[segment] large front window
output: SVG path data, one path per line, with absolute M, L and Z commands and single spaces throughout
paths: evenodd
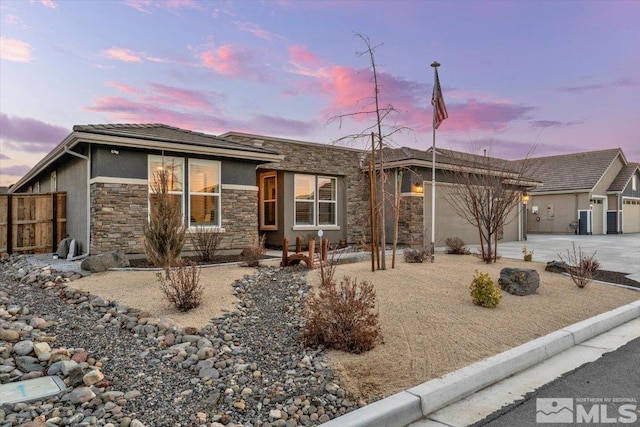
M 295 226 L 308 226 L 337 225 L 337 182 L 336 178 L 311 175 L 295 174 Z
M 189 160 L 189 202 L 190 226 L 220 226 L 220 162 L 195 159 Z
M 149 178 L 149 213 L 158 207 L 158 194 L 164 191 L 168 194 L 169 198 L 177 208 L 179 212 L 182 212 L 184 189 L 183 181 L 184 175 L 184 161 L 182 158 L 159 156 L 149 156 L 149 168 L 148 172 Z

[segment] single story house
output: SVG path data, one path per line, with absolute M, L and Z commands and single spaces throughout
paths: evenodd
M 255 181 L 256 166 L 268 162 L 277 162 L 283 158 L 280 154 L 259 147 L 236 143 L 214 136 L 159 124 L 74 125 L 73 131 L 11 188 L 10 193 L 67 191 L 67 234 L 80 244 L 81 251 L 95 254 L 119 249 L 127 253 L 143 253 L 143 223 L 148 217 L 151 189 L 150 183 L 157 168 L 169 164 L 175 169 L 175 179 L 171 194 L 179 199 L 189 227 L 206 226 L 217 232 L 224 232 L 223 246 L 230 248 L 243 248 L 257 235 L 258 188 Z
M 155 172 L 159 168 L 169 165 L 176 171 L 171 193 L 180 200 L 183 214 L 190 230 L 200 227 L 222 234 L 221 249 L 243 250 L 257 235 L 265 235 L 268 246 L 281 247 L 286 236 L 292 245 L 296 237 L 309 238 L 322 230 L 332 243 L 358 244 L 369 240 L 369 152 L 359 149 L 236 132 L 215 136 L 159 124 L 74 125 L 73 131 L 10 189 L 11 193 L 67 191 L 67 234 L 79 242 L 83 252 L 100 253 L 117 249 L 129 254 L 143 254 L 143 224 L 148 218 Z M 564 199 L 544 199 L 566 194 L 555 194 L 544 173 L 518 181 L 518 163 L 436 148 L 436 246 L 442 246 L 447 237 L 462 237 L 469 245 L 478 243 L 477 230 L 451 210 L 447 189 L 458 185 L 454 172 L 461 170 L 477 175 L 504 176 L 504 182 L 524 195 L 528 191 L 531 198 L 528 205 L 520 204 L 512 210 L 499 236 L 506 241 L 523 240 L 527 232 L 570 232 L 569 224 L 579 218 L 576 207 L 574 217 L 534 219 L 533 208 L 551 205 L 557 216 Z M 387 203 L 399 197 L 399 244 L 422 245 L 430 242 L 432 151 L 403 148 L 385 150 L 384 168 L 387 173 Z M 602 200 L 619 210 L 615 230 L 629 232 L 629 218 L 640 214 L 640 207 L 637 186 L 638 166 L 627 162 L 620 150 L 604 150 L 618 153 L 610 159 L 606 175 L 608 182 L 596 179 L 598 185 L 586 184 L 592 190 L 586 200 Z M 395 212 L 390 207 L 387 211 L 386 233 L 390 244 L 395 222 Z M 542 229 L 548 221 L 567 223 L 565 228 Z M 193 250 L 193 246 L 188 239 L 185 251 Z
M 628 161 L 620 148 L 529 159 L 536 178 L 543 184 L 530 191 L 530 199 L 527 206 L 527 229 L 529 233 L 609 234 L 640 232 L 640 165 Z

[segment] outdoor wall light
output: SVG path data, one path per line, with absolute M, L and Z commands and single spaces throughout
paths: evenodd
M 413 186 L 413 192 L 418 193 L 423 193 L 423 184 L 421 183 L 414 183 Z
M 111 154 L 118 155 L 119 153 L 119 151 L 114 149 L 112 149 L 111 152 Z
M 523 193 L 522 198 L 522 203 L 526 205 L 530 199 L 530 197 L 527 193 Z

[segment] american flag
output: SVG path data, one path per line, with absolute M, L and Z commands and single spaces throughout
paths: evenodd
M 434 126 L 436 130 L 440 126 L 441 122 L 448 118 L 448 114 L 442 93 L 437 71 L 437 68 L 435 68 L 435 80 L 432 97 L 431 103 L 434 108 Z

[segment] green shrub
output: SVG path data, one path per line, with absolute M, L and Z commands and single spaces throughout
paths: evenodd
M 328 348 L 337 349 L 358 354 L 371 349 L 378 343 L 383 343 L 382 335 L 378 320 L 378 313 L 374 313 L 376 301 L 376 294 L 373 285 L 365 281 L 358 282 L 355 278 L 344 277 L 339 285 L 329 280 L 322 284 L 318 294 L 312 294 L 308 302 L 305 327 L 303 333 L 303 341 L 305 345 L 314 346 L 323 345 Z
M 495 308 L 500 302 L 502 296 L 500 290 L 494 283 L 487 273 L 481 273 L 477 271 L 469 288 L 472 298 L 474 304 L 489 308 Z

